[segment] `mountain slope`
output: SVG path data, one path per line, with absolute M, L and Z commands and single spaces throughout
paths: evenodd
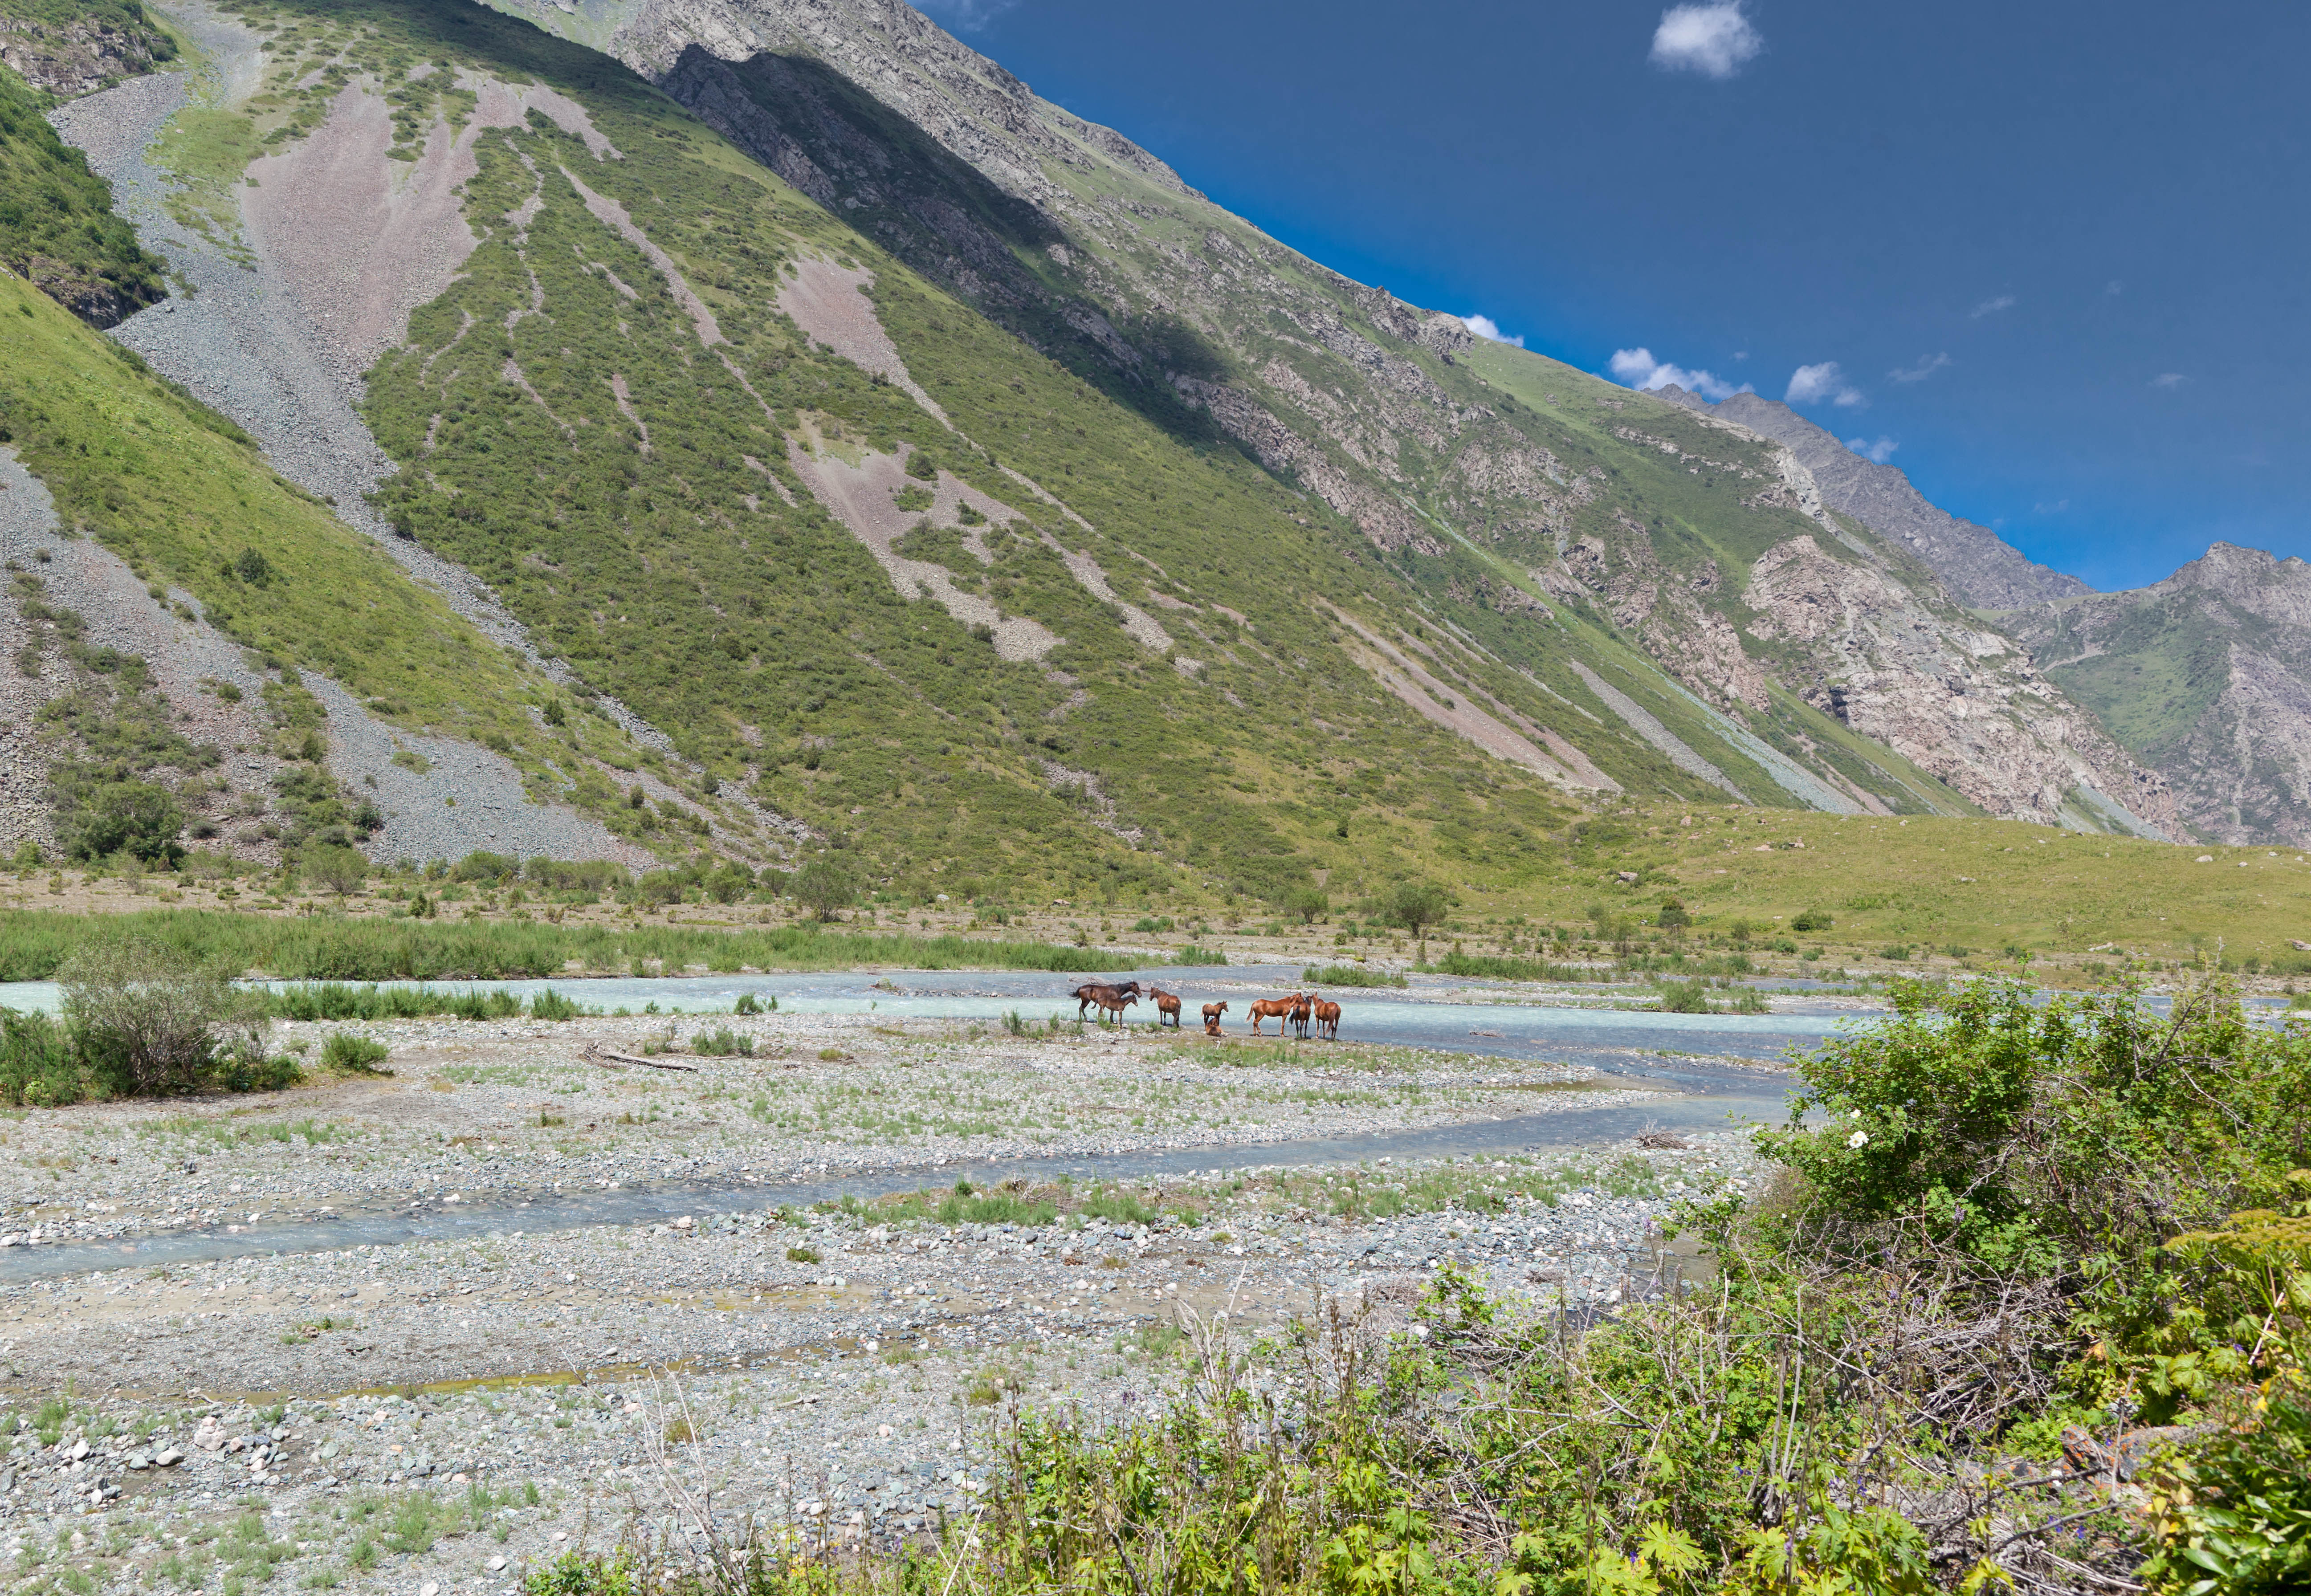
M 133 231 L 114 214 L 109 186 L 90 170 L 81 153 L 65 144 L 41 116 L 48 98 L 6 65 L 0 65 L 0 262 L 98 327 L 107 326 L 165 295 L 160 261 L 139 246 Z
M 1924 499 L 1900 468 L 1860 458 L 1832 434 L 1783 405 L 1752 393 L 1740 393 L 1714 405 L 1672 386 L 1660 391 L 1661 397 L 1733 421 L 1786 445 L 1812 475 L 1827 504 L 1916 554 L 1965 605 L 1976 609 L 2007 609 L 2031 603 L 2065 598 L 2093 591 L 2079 580 L 2036 563 L 1989 529 L 1949 515 Z
M 269 861 L 309 841 L 365 842 L 388 859 L 445 835 L 457 852 L 490 845 L 494 828 L 414 812 L 418 796 L 476 802 L 488 783 L 545 797 L 563 785 L 535 710 L 553 702 L 553 685 L 524 671 L 320 503 L 267 469 L 243 432 L 10 275 L 0 275 L 0 552 L 12 578 L 0 636 L 12 662 L 0 697 L 0 783 L 8 795 L 0 842 L 70 851 L 91 815 L 121 797 L 104 784 L 166 787 L 195 842 Z M 459 786 L 425 789 L 414 767 L 456 759 L 462 747 L 470 764 Z M 606 830 L 568 826 L 568 850 L 593 856 L 617 850 Z M 599 782 L 606 812 L 616 797 Z
M 1949 659 L 1980 657 L 1982 629 L 1935 596 L 1932 572 L 1855 522 L 1835 523 L 1795 459 L 1786 467 L 1749 432 L 1714 434 L 1720 473 L 1661 451 L 1653 420 L 1665 408 L 1536 356 L 1481 346 L 1459 321 L 1345 280 L 1211 205 L 1154 156 L 1053 105 L 901 4 L 772 0 L 597 0 L 579 9 L 508 0 L 503 8 L 616 53 L 737 144 L 933 280 L 1191 447 L 1234 446 L 1348 522 L 1446 614 L 1478 591 L 1548 589 L 1588 606 L 1581 618 L 1648 657 L 1660 674 L 1853 802 L 1881 802 L 1891 778 L 1837 771 L 1827 751 L 1848 731 L 1827 687 L 1852 674 L 1849 652 L 1804 630 L 1757 633 L 1744 599 L 1750 567 L 1768 550 L 1823 534 L 1856 559 L 1911 573 L 1886 589 L 1887 630 L 1934 632 L 1931 658 L 1879 650 L 1872 671 L 1888 691 L 1919 700 L 1946 690 Z M 1893 751 L 1992 812 L 2105 824 L 2115 805 L 2155 826 L 2166 815 L 2157 785 L 2042 680 L 1928 720 Z M 1506 359 L 1520 375 L 1513 404 L 1495 368 Z M 1940 731 L 1964 720 L 1973 736 L 1948 741 Z
M 337 715 L 501 751 L 536 794 L 665 859 L 703 849 L 764 861 L 824 847 L 899 894 L 1150 901 L 1215 890 L 1278 899 L 1311 884 L 1360 896 L 1407 874 L 1440 874 L 1483 893 L 1600 878 L 1581 811 L 1618 793 L 1854 811 L 1997 812 L 2124 830 L 2157 819 L 2156 788 L 2060 723 L 2068 708 L 1949 599 L 1921 562 L 1829 510 L 1790 450 L 1746 429 L 1621 390 L 1339 279 L 1211 208 L 1123 141 L 1053 112 L 1029 156 L 990 134 L 1013 90 L 903 7 L 885 18 L 980 86 L 909 118 L 816 56 L 737 62 L 724 113 L 697 115 L 602 55 L 458 0 L 256 1 L 173 13 L 210 57 L 218 92 L 196 105 L 121 91 L 79 103 L 66 123 L 130 170 L 157 114 L 182 192 L 157 204 L 203 292 L 129 321 L 118 336 L 245 424 L 313 501 L 351 494 L 327 523 L 397 582 L 419 572 L 501 650 L 501 685 L 432 684 L 437 706 L 333 700 L 329 760 L 353 783 L 399 781 L 390 734 L 336 737 Z M 122 547 L 165 531 L 170 507 L 142 499 L 115 512 Z M 1876 711 L 1928 678 L 1940 696 L 1908 720 Z M 327 372 L 367 371 L 344 414 Z M 876 41 L 833 13 L 830 48 Z
M 2183 821 L 2206 840 L 2233 842 L 2272 841 L 2311 844 L 2311 564 L 2219 543 L 2170 578 L 2143 589 L 2074 598 L 2014 611 L 1997 618 L 2072 696 L 2096 711 L 2116 737 L 2172 782 Z

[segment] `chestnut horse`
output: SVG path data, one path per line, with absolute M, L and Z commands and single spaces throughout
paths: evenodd
M 1252 1021 L 1253 1035 L 1261 1035 L 1260 1024 L 1265 1017 L 1276 1017 L 1279 1024 L 1279 1033 L 1298 1001 L 1298 994 L 1290 998 L 1278 999 L 1263 999 L 1251 1002 L 1247 1011 Z
M 1339 1003 L 1320 999 L 1313 1004 L 1314 1016 L 1320 1037 L 1329 1040 L 1336 1040 L 1342 1010 Z
M 1151 985 L 1147 991 L 1159 1013 L 1158 1025 L 1160 1029 L 1164 1016 L 1168 1016 L 1173 1029 L 1181 1025 L 1182 999 L 1178 994 L 1164 991 L 1159 987 Z
M 1289 1020 L 1297 1036 L 1304 1040 L 1307 1038 L 1313 1000 L 1313 995 L 1296 993 L 1293 995 Z
M 1208 1033 L 1216 1033 L 1220 1017 L 1227 1012 L 1229 1005 L 1226 1001 L 1203 1006 L 1201 1013 Z
M 1074 990 L 1069 995 L 1077 997 L 1079 1002 L 1078 1021 L 1082 1020 L 1089 1007 L 1095 1004 L 1103 1009 L 1103 1024 L 1112 1016 L 1120 1019 L 1126 1005 L 1137 1001 L 1141 989 L 1137 980 L 1119 985 L 1087 983 Z

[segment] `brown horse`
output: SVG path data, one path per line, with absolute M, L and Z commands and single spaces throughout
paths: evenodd
M 1218 1019 L 1215 1017 L 1207 1022 L 1205 1025 L 1205 1033 L 1208 1037 L 1217 1038 L 1223 1034 Z
M 1297 993 L 1291 998 L 1278 999 L 1263 999 L 1251 1002 L 1247 1011 L 1251 1019 L 1253 1034 L 1260 1036 L 1261 1021 L 1268 1017 L 1276 1017 L 1279 1024 L 1279 1035 L 1297 1000 Z
M 1102 1008 L 1103 1024 L 1112 1016 L 1120 1019 L 1126 1005 L 1137 1001 L 1141 989 L 1137 980 L 1118 985 L 1086 983 L 1074 990 L 1069 995 L 1077 997 L 1079 1002 L 1078 1021 L 1082 1020 L 1090 1007 L 1096 1005 Z
M 1312 1006 L 1320 1038 L 1336 1041 L 1342 1010 L 1339 1003 L 1318 999 Z
M 1159 1013 L 1158 1026 L 1162 1025 L 1164 1016 L 1168 1016 L 1173 1029 L 1181 1025 L 1182 999 L 1178 994 L 1164 991 L 1159 987 L 1151 985 L 1147 991 Z
M 1217 1034 L 1220 1017 L 1227 1012 L 1229 1005 L 1226 1001 L 1203 1006 L 1201 1013 L 1208 1033 Z
M 1314 995 L 1294 993 L 1289 1020 L 1297 1036 L 1302 1040 L 1307 1039 Z

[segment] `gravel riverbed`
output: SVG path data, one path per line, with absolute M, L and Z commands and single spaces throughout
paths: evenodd
M 1147 1030 L 1028 1039 L 953 1024 L 773 1016 L 276 1026 L 276 1041 L 316 1059 L 328 1032 L 349 1028 L 388 1042 L 389 1077 L 327 1080 L 270 1096 L 24 1111 L 4 1127 L 0 1258 L 13 1265 L 185 1234 L 277 1237 L 281 1221 L 390 1212 L 490 1210 L 470 1234 L 157 1264 L 123 1252 L 117 1268 L 18 1276 L 0 1291 L 0 1433 L 13 1433 L 0 1486 L 0 1525 L 22 1569 L 117 1585 L 249 1583 L 259 1569 L 307 1584 L 501 1591 L 569 1547 L 670 1520 L 666 1469 L 711 1490 L 715 1511 L 828 1538 L 928 1536 L 967 1515 L 992 1461 L 997 1417 L 1015 1406 L 1067 1405 L 1096 1420 L 1154 1414 L 1184 1378 L 1182 1325 L 1223 1312 L 1240 1338 L 1338 1301 L 1375 1334 L 1409 1329 L 1408 1305 L 1440 1269 L 1466 1269 L 1516 1312 L 1600 1311 L 1663 1278 L 1660 1223 L 1679 1198 L 1751 1178 L 1746 1140 L 1729 1129 L 1654 1148 L 1623 1143 L 1449 1162 L 1365 1158 L 1286 1168 L 1261 1150 L 1287 1138 L 1358 1137 L 1648 1098 L 1644 1091 L 1574 1067 L 1388 1048 L 1161 1040 Z M 531 1232 L 519 1212 L 561 1191 L 719 1190 L 872 1169 L 889 1195 L 798 1208 L 733 1200 L 636 1222 Z M 958 1162 L 1202 1147 L 1195 1173 L 955 1190 Z M 685 1048 L 721 1029 L 752 1046 L 751 1055 L 702 1056 Z M 589 1061 L 587 1043 L 619 1052 L 694 1069 Z

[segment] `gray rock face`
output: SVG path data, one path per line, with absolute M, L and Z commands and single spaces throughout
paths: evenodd
M 1925 500 L 1899 468 L 1853 455 L 1836 436 L 1782 404 L 1751 393 L 1738 394 L 1714 406 L 1672 385 L 1659 391 L 1658 397 L 1733 421 L 1787 446 L 1812 475 L 1826 503 L 1914 553 L 1970 608 L 2005 609 L 2092 592 L 2078 579 L 2036 563 L 1989 529 L 1950 515 Z
M 153 70 L 156 60 L 166 60 L 175 54 L 170 41 L 156 29 L 126 27 L 106 18 L 92 17 L 60 22 L 0 14 L 0 61 L 33 85 L 67 99 L 98 91 L 123 79 Z
M 2172 577 L 2145 589 L 2033 606 L 2000 617 L 2048 676 L 2092 709 L 2140 760 L 2161 772 L 2171 786 L 2182 822 L 2206 840 L 2235 843 L 2273 842 L 2311 847 L 2311 564 L 2221 542 Z

